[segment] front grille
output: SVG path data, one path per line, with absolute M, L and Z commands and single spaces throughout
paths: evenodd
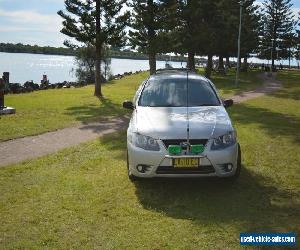
M 162 140 L 167 150 L 169 146 L 170 145 L 180 145 L 180 143 L 185 142 L 188 140 L 186 139 L 165 139 L 167 140 Z M 206 145 L 206 144 L 208 140 L 209 139 L 191 139 L 189 140 L 191 145 L 200 145 L 198 144 Z
M 201 166 L 197 168 L 182 168 L 178 169 L 173 167 L 174 166 L 159 166 L 156 171 L 157 174 L 205 174 L 214 173 L 215 171 L 214 167 L 210 165 L 211 166 Z

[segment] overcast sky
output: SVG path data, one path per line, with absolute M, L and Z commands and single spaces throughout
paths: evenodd
M 64 0 L 0 0 L 0 42 L 10 42 L 15 43 L 20 42 L 26 44 L 32 44 L 56 46 L 62 46 L 66 37 L 59 32 L 61 28 L 61 18 L 57 15 L 57 11 L 64 8 Z M 300 11 L 300 0 L 293 0 L 295 14 Z

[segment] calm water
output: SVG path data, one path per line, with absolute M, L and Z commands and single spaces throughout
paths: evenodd
M 0 53 L 0 77 L 2 76 L 2 72 L 10 72 L 10 82 L 24 83 L 28 80 L 32 80 L 39 84 L 43 74 L 47 74 L 51 83 L 66 81 L 72 81 L 76 80 L 75 76 L 71 69 L 76 67 L 73 56 L 40 55 L 38 54 L 12 53 Z M 122 74 L 125 72 L 143 70 L 148 70 L 149 68 L 147 60 L 113 59 L 111 62 L 111 70 L 113 75 Z M 165 62 L 163 61 L 157 61 L 157 68 L 165 68 Z M 184 62 L 182 66 L 180 62 L 172 62 L 173 67 L 187 66 Z
M 43 74 L 47 74 L 51 83 L 66 81 L 75 81 L 76 79 L 72 70 L 76 67 L 73 56 L 40 55 L 38 54 L 10 53 L 4 53 L 0 52 L 0 78 L 3 72 L 7 71 L 10 72 L 10 82 L 14 82 L 23 83 L 29 80 L 32 80 L 39 84 Z M 143 70 L 149 70 L 148 60 L 115 59 L 113 57 L 111 64 L 112 75 L 121 74 L 125 72 Z M 265 60 L 260 60 L 256 58 L 250 58 L 248 62 L 262 63 L 263 62 L 268 64 L 269 62 Z M 186 63 L 181 64 L 180 62 L 171 62 L 172 66 L 177 68 L 186 66 Z M 157 61 L 157 68 L 165 68 L 165 62 L 163 61 Z M 287 60 L 282 61 L 277 61 L 276 64 L 282 63 L 283 64 L 288 64 Z M 296 66 L 298 61 L 292 60 L 291 64 Z M 233 58 L 230 60 L 237 60 Z

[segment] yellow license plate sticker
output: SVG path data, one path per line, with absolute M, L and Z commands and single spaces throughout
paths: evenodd
M 173 166 L 176 168 L 195 168 L 199 167 L 199 158 L 175 158 L 177 159 L 173 159 Z

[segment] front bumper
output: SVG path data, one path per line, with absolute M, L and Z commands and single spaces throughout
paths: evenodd
M 201 155 L 183 156 L 181 157 L 192 157 L 201 158 L 201 163 L 199 169 L 175 169 L 172 165 L 172 156 L 168 156 L 168 152 L 162 142 L 160 142 L 160 151 L 147 151 L 136 147 L 128 141 L 127 145 L 128 149 L 128 159 L 129 171 L 134 175 L 138 177 L 150 178 L 157 177 L 174 177 L 172 178 L 181 177 L 229 177 L 234 175 L 237 169 L 238 147 L 238 143 L 225 149 L 212 151 L 210 149 L 211 143 L 206 144 L 205 151 Z M 138 170 L 138 166 L 143 166 L 143 170 L 142 172 Z M 232 168 L 229 172 L 226 167 L 230 164 Z

